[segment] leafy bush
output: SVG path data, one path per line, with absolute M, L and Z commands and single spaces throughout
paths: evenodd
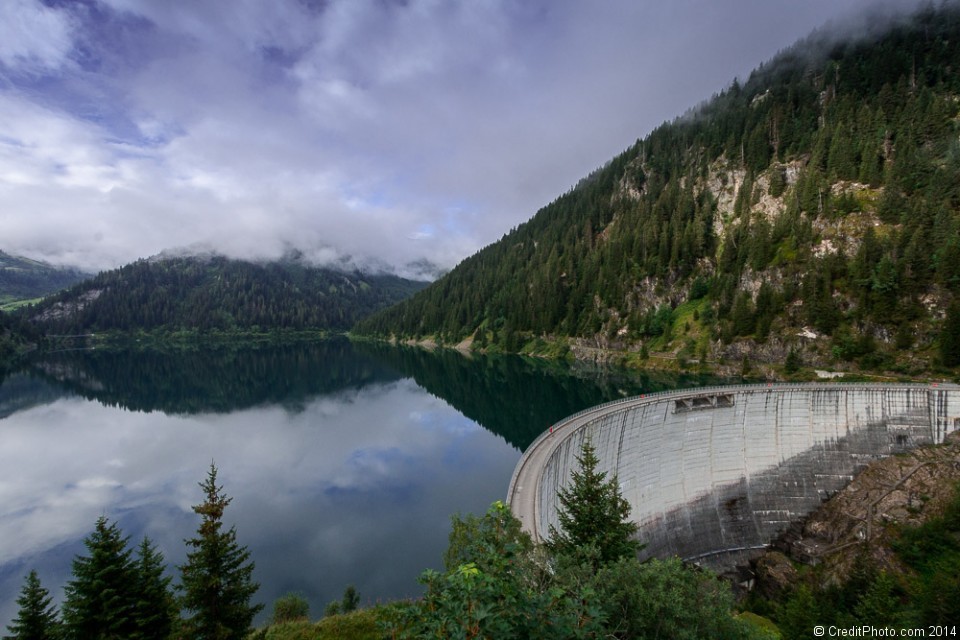
M 762 637 L 766 634 L 756 627 L 736 619 L 731 614 L 733 595 L 728 585 L 712 574 L 688 567 L 678 558 L 641 563 L 632 557 L 603 566 L 597 574 L 594 583 L 603 604 L 609 631 L 617 631 L 618 637 L 633 638 L 661 637 L 678 639 Z
M 294 621 L 309 619 L 309 604 L 303 595 L 296 593 L 289 593 L 282 596 L 275 601 L 271 620 L 273 625 Z

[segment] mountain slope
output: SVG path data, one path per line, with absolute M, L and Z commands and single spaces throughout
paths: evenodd
M 19 355 L 34 348 L 41 337 L 40 333 L 29 323 L 22 319 L 0 311 L 0 383 L 1 383 L 8 367 L 16 360 Z
M 38 298 L 66 288 L 90 276 L 75 269 L 58 268 L 48 264 L 13 255 L 0 251 L 0 304 L 23 300 Z
M 384 336 L 433 337 L 453 343 L 473 335 L 475 346 L 517 350 L 536 336 L 583 338 L 605 347 L 668 352 L 677 357 L 782 362 L 792 350 L 796 360 L 810 364 L 856 361 L 865 368 L 925 369 L 933 362 L 960 363 L 939 337 L 960 321 L 960 309 L 950 305 L 960 288 L 960 211 L 960 6 L 955 2 L 922 11 L 870 40 L 837 43 L 814 34 L 686 116 L 658 128 L 495 243 L 465 260 L 446 276 L 407 301 L 357 324 L 356 331 Z
M 308 265 L 296 259 L 267 263 L 252 263 L 217 256 L 161 258 L 141 261 L 95 276 L 24 311 L 34 323 L 48 332 L 66 334 L 104 331 L 169 330 L 200 330 L 345 329 L 365 315 L 406 298 L 427 284 L 390 276 L 340 272 Z

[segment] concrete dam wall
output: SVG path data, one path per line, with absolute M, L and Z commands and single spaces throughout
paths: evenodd
M 960 428 L 960 386 L 943 384 L 886 385 L 833 383 L 750 385 L 704 388 L 639 396 L 591 408 L 557 423 L 529 447 L 517 465 L 508 492 L 508 503 L 535 540 L 546 539 L 557 522 L 557 491 L 569 483 L 584 437 L 589 437 L 596 448 L 600 470 L 617 477 L 623 495 L 631 505 L 631 518 L 638 523 L 645 556 L 676 556 L 723 570 L 763 548 L 792 523 L 814 511 L 830 495 L 846 486 L 857 472 L 876 459 L 926 444 L 941 443 L 945 435 Z

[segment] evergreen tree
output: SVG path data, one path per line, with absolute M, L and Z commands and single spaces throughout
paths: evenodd
M 79 556 L 74 559 L 72 567 L 73 578 L 65 588 L 66 597 L 63 606 L 63 619 L 67 639 L 88 640 L 136 637 L 137 628 L 134 616 L 135 606 L 132 590 L 136 576 L 127 542 L 116 523 L 108 523 L 106 517 L 101 516 L 96 523 L 94 532 L 83 541 L 90 556 Z
M 810 588 L 806 584 L 802 584 L 794 590 L 789 598 L 782 606 L 778 614 L 778 624 L 784 640 L 792 640 L 810 637 L 810 631 L 816 625 L 822 623 L 825 617 L 818 604 Z
M 147 640 L 166 640 L 170 634 L 177 611 L 170 587 L 171 578 L 164 575 L 166 567 L 163 556 L 154 546 L 146 536 L 138 547 L 134 568 L 136 573 L 134 588 L 134 614 L 138 629 L 138 637 Z
M 861 596 L 853 612 L 856 618 L 860 620 L 869 620 L 878 626 L 896 626 L 902 623 L 900 611 L 902 598 L 895 577 L 885 572 L 880 572 Z
M 343 594 L 341 602 L 341 609 L 343 613 L 348 613 L 354 611 L 359 607 L 360 599 L 360 595 L 354 585 L 347 585 Z
M 577 460 L 580 468 L 572 473 L 572 485 L 559 490 L 560 507 L 558 511 L 560 531 L 551 525 L 548 546 L 555 553 L 573 556 L 590 547 L 596 549 L 599 564 L 606 564 L 621 558 L 634 557 L 640 545 L 633 537 L 637 530 L 637 524 L 629 520 L 630 505 L 622 496 L 616 478 L 606 479 L 607 473 L 597 471 L 598 460 L 590 438 L 584 438 Z
M 734 335 L 747 335 L 753 332 L 756 325 L 757 317 L 751 301 L 750 294 L 741 290 L 736 296 L 731 314 L 731 320 L 733 324 L 732 330 Z
M 955 300 L 948 308 L 946 316 L 942 326 L 940 337 L 940 350 L 941 360 L 944 366 L 952 367 L 960 365 L 960 301 Z
M 425 638 L 521 638 L 533 640 L 561 640 L 567 638 L 599 638 L 603 629 L 597 591 L 580 579 L 571 589 L 562 581 L 563 565 L 559 562 L 556 571 L 546 573 L 542 560 L 516 518 L 502 502 L 495 502 L 484 516 L 454 517 L 449 548 L 444 555 L 445 573 L 428 570 L 422 573 L 419 581 L 427 587 L 424 598 L 399 607 L 398 626 L 387 635 L 391 637 L 416 639 Z
M 57 615 L 56 609 L 52 604 L 52 600 L 47 589 L 43 588 L 36 571 L 32 569 L 27 576 L 19 598 L 16 600 L 20 608 L 17 616 L 7 628 L 13 635 L 7 636 L 5 640 L 53 640 L 60 637 L 60 625 Z
M 250 630 L 253 618 L 263 608 L 262 604 L 251 605 L 250 600 L 260 586 L 252 580 L 254 565 L 247 549 L 237 543 L 235 526 L 223 532 L 223 512 L 232 499 L 222 494 L 222 487 L 216 484 L 217 468 L 212 462 L 206 482 L 199 483 L 205 494 L 205 501 L 192 509 L 203 518 L 196 537 L 185 541 L 192 550 L 188 552 L 186 564 L 180 566 L 181 577 L 182 606 L 187 615 L 182 624 L 187 636 L 201 640 L 242 640 Z
M 784 371 L 789 374 L 797 372 L 802 365 L 802 363 L 799 355 L 795 349 L 791 347 L 786 357 L 784 365 Z

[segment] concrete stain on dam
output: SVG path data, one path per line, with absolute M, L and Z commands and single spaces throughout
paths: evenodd
M 583 439 L 588 436 L 596 448 L 600 470 L 617 476 L 624 497 L 631 504 L 631 518 L 639 524 L 644 556 L 677 556 L 721 570 L 729 569 L 764 547 L 791 524 L 814 511 L 826 498 L 845 487 L 870 461 L 921 445 L 941 442 L 946 434 L 960 428 L 960 386 L 943 384 L 889 385 L 883 384 L 810 384 L 748 385 L 687 390 L 631 398 L 588 409 L 556 424 L 529 447 L 516 467 L 508 493 L 508 503 L 535 539 L 546 539 L 550 525 L 557 526 L 557 491 L 569 483 Z

